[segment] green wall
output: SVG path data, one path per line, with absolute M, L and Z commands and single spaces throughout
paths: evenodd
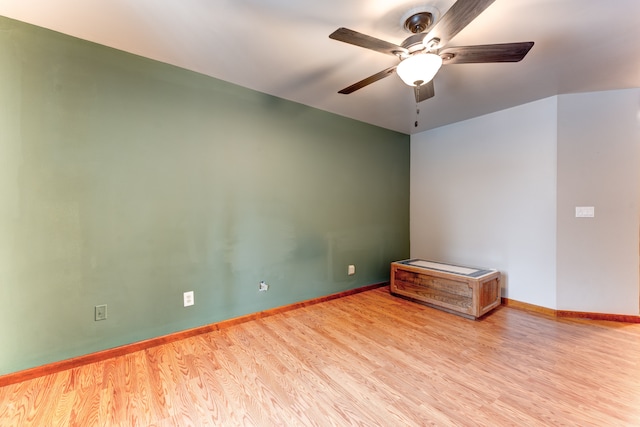
M 212 78 L 0 17 L 0 308 L 0 375 L 249 313 L 387 280 L 390 261 L 409 257 L 409 136 L 393 132 L 229 84 Z M 108 320 L 94 322 L 94 305 L 108 304 Z M 193 289 L 196 305 L 184 309 L 181 294 Z M 267 293 L 256 291 L 262 279 L 271 285 Z M 356 276 L 346 276 L 347 264 L 356 264 Z

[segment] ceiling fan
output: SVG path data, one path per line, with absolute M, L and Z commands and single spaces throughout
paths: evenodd
M 458 0 L 433 26 L 433 13 L 426 11 L 417 11 L 405 19 L 404 28 L 413 34 L 398 45 L 345 28 L 340 28 L 329 36 L 329 38 L 398 57 L 401 62 L 338 91 L 342 94 L 350 94 L 396 72 L 406 84 L 414 87 L 416 104 L 434 96 L 433 78 L 442 65 L 454 64 L 507 62 L 517 62 L 523 59 L 532 47 L 535 42 L 523 42 L 453 47 L 446 47 L 450 40 L 496 0 Z

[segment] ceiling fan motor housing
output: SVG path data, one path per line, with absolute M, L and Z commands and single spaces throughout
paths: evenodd
M 419 12 L 410 16 L 405 20 L 404 27 L 405 29 L 414 34 L 422 33 L 433 24 L 433 17 L 432 13 L 428 12 Z

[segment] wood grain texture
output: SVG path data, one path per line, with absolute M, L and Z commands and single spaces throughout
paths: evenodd
M 194 336 L 0 388 L 0 426 L 216 426 L 329 425 L 396 426 L 597 425 L 634 426 L 640 418 L 640 325 L 544 316 L 503 306 L 476 322 L 389 295 L 388 287 L 377 289 L 248 321 Z
M 500 271 L 490 270 L 478 277 L 471 277 L 466 275 L 417 265 L 405 262 L 391 262 L 390 289 L 392 294 L 420 302 L 433 307 L 474 319 L 482 316 L 501 304 L 500 289 Z

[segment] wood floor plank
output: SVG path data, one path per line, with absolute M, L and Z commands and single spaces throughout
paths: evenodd
M 91 425 L 100 425 L 99 420 L 99 413 L 101 394 L 102 388 L 100 384 L 95 386 L 87 386 L 79 390 L 70 391 L 73 395 L 72 406 L 68 408 L 57 407 L 68 414 L 68 423 L 62 423 L 58 425 L 76 426 Z
M 0 425 L 4 427 L 54 426 L 276 426 L 416 426 L 589 425 L 640 426 L 640 325 L 553 317 L 502 307 L 475 322 L 389 295 L 388 288 L 380 288 L 242 323 L 200 335 L 0 388 Z
M 213 423 L 213 425 L 223 425 L 227 423 L 231 425 L 240 425 L 241 418 L 236 415 L 235 409 L 231 403 L 224 388 L 217 378 L 215 372 L 221 369 L 212 353 L 204 353 L 199 357 L 194 358 L 194 365 L 199 373 L 199 375 L 190 380 L 192 393 L 199 401 L 199 408 L 206 409 L 206 413 L 205 418 Z
M 286 380 L 289 373 L 287 368 L 278 361 L 268 349 L 261 346 L 256 336 L 251 334 L 248 326 L 244 325 L 235 332 L 242 332 L 240 344 L 234 348 L 237 361 L 250 372 L 252 380 L 251 384 L 251 390 L 259 401 L 264 402 L 274 414 L 274 418 L 282 419 L 286 426 L 286 421 L 294 419 L 305 420 L 309 405 L 298 395 L 296 390 L 287 385 L 290 381 Z M 286 381 L 281 381 L 282 377 Z
M 263 368 L 270 371 L 278 384 L 282 393 L 285 393 L 291 403 L 291 408 L 297 417 L 295 425 L 323 425 L 331 420 L 331 411 L 324 405 L 320 405 L 317 400 L 319 395 L 322 391 L 315 388 L 315 384 L 320 382 L 319 378 L 314 374 L 310 368 L 300 364 L 293 351 L 294 349 L 290 345 L 274 346 L 270 345 L 271 341 L 265 325 L 265 319 L 251 325 L 251 333 L 254 338 L 252 348 L 257 351 L 257 357 L 266 357 L 268 365 Z

